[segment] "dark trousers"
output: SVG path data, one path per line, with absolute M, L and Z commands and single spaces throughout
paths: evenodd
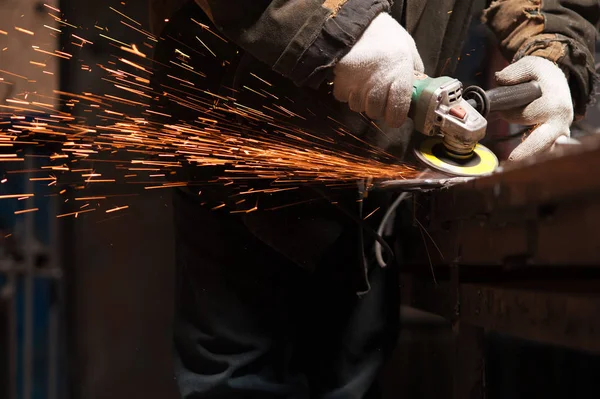
M 176 375 L 182 397 L 190 398 L 373 398 L 378 396 L 375 381 L 386 356 L 392 349 L 396 340 L 398 316 L 397 281 L 394 269 L 371 268 L 369 275 L 371 291 L 359 299 L 355 292 L 346 265 L 355 253 L 353 238 L 343 235 L 327 254 L 315 272 L 310 273 L 291 263 L 251 234 L 239 219 L 225 212 L 214 211 L 198 205 L 198 200 L 190 194 L 179 192 L 175 199 L 177 262 L 179 271 L 177 312 L 175 329 Z

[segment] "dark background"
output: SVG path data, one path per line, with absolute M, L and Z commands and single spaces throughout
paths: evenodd
M 64 320 L 65 358 L 60 363 L 65 382 L 58 397 L 78 399 L 176 398 L 176 386 L 171 371 L 170 338 L 173 301 L 174 257 L 170 191 L 153 190 L 128 200 L 129 209 L 113 218 L 98 214 L 85 215 L 77 219 L 64 219 L 59 223 L 61 264 L 65 272 Z M 526 398 L 577 398 L 600 397 L 597 375 L 598 359 L 570 351 L 526 343 L 506 337 L 491 335 L 488 341 L 487 382 L 491 398 L 503 399 Z M 451 383 L 451 370 L 455 357 L 451 327 L 443 321 L 408 309 L 403 309 L 403 326 L 397 351 L 382 376 L 387 398 L 438 398 L 446 396 Z M 92 27 L 97 23 L 110 26 L 112 37 L 125 38 L 131 31 L 122 25 L 108 7 L 119 2 L 63 0 L 60 6 L 70 23 L 89 28 L 89 38 L 97 34 Z M 111 87 L 99 78 L 103 76 L 99 67 L 84 75 L 75 61 L 61 64 L 61 90 L 72 92 L 110 93 Z M 488 40 L 481 28 L 474 26 L 472 39 L 466 46 L 458 76 L 466 81 L 484 83 L 489 73 L 479 65 L 492 54 L 486 51 L 470 52 L 471 48 L 483 49 Z M 107 62 L 114 51 L 101 39 L 97 45 L 84 47 L 78 56 L 90 65 Z M 137 20 L 147 21 L 147 1 L 131 0 L 118 7 Z M 595 106 L 588 117 L 588 130 L 600 123 L 600 113 Z M 48 397 L 41 392 L 36 398 Z

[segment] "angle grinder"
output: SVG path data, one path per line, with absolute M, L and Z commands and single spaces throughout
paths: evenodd
M 449 175 L 462 176 L 479 176 L 493 172 L 498 165 L 498 160 L 492 151 L 479 143 L 485 136 L 487 125 L 486 119 L 490 112 L 507 110 L 527 105 L 542 95 L 538 82 L 529 82 L 511 86 L 503 86 L 486 91 L 476 86 L 470 86 L 463 91 L 463 85 L 459 80 L 449 77 L 432 78 L 416 71 L 409 115 L 414 122 L 415 130 L 429 137 L 421 142 L 414 151 L 418 159 L 428 166 Z

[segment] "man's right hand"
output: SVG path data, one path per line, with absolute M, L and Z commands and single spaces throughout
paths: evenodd
M 406 121 L 410 106 L 413 85 L 414 71 L 423 72 L 424 66 L 413 39 L 407 31 L 388 14 L 382 13 L 374 19 L 348 54 L 341 59 L 334 68 L 334 96 L 339 101 L 348 103 L 352 111 L 363 112 L 372 119 L 382 119 L 390 127 L 399 127 Z

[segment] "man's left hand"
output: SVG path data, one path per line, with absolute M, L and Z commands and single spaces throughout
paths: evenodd
M 566 77 L 559 67 L 552 62 L 538 56 L 526 56 L 496 74 L 496 80 L 501 85 L 513 85 L 530 81 L 537 81 L 541 88 L 542 96 L 526 106 L 518 109 L 502 112 L 502 117 L 509 122 L 529 126 L 535 126 L 527 138 L 509 155 L 509 160 L 520 160 L 527 157 L 550 149 L 559 137 L 563 136 L 570 137 L 570 126 L 574 117 L 573 107 L 570 90 Z

